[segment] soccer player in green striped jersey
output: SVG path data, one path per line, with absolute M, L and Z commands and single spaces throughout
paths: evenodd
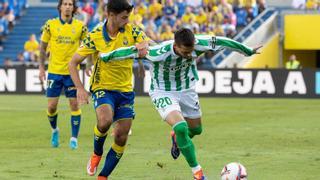
M 150 71 L 152 75 L 150 91 L 149 94 L 156 109 L 157 109 L 163 120 L 171 126 L 173 130 L 171 134 L 172 138 L 172 144 L 171 153 L 174 159 L 177 159 L 181 151 L 191 169 L 195 180 L 203 180 L 205 177 L 202 169 L 196 158 L 195 147 L 191 139 L 196 135 L 200 135 L 202 131 L 201 112 L 198 95 L 195 90 L 196 81 L 198 80 L 197 68 L 195 59 L 202 54 L 209 50 L 217 51 L 226 48 L 242 53 L 246 56 L 250 56 L 258 53 L 257 50 L 261 47 L 251 48 L 228 38 L 203 35 L 194 35 L 191 30 L 183 28 L 175 32 L 174 40 L 164 42 L 158 45 L 150 47 L 145 59 L 151 61 L 151 66 Z M 100 54 L 102 61 L 106 62 L 128 58 L 139 58 L 135 45 L 118 49 L 112 52 Z

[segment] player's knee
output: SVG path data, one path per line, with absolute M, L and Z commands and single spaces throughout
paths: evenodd
M 77 102 L 70 102 L 70 107 L 71 111 L 75 111 L 79 110 L 79 107 Z
M 100 132 L 103 133 L 107 132 L 109 129 L 112 123 L 112 119 L 111 121 L 106 119 L 99 119 L 97 123 L 97 127 Z
M 186 123 L 184 122 L 182 123 L 181 123 L 177 125 L 174 127 L 174 131 L 176 135 L 176 136 L 180 136 L 182 137 L 186 135 L 187 135 L 188 131 L 188 128 Z
M 124 146 L 126 143 L 128 138 L 128 134 L 127 133 L 123 133 L 115 132 L 114 136 L 115 140 L 115 143 L 121 146 Z
M 201 134 L 203 130 L 201 125 L 195 128 L 190 128 L 189 131 L 194 135 L 200 135 Z
M 48 112 L 49 114 L 53 114 L 56 113 L 57 109 L 57 107 L 53 105 L 49 105 L 48 108 Z

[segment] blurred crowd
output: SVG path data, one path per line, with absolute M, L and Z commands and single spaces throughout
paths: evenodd
M 3 47 L 2 45 L 3 41 L 9 33 L 13 30 L 15 23 L 16 19 L 18 19 L 22 16 L 23 12 L 23 11 L 27 6 L 27 0 L 0 0 L 0 52 L 3 51 Z
M 320 10 L 320 0 L 293 0 L 292 3 L 292 7 L 296 9 L 300 9 L 313 10 Z
M 173 37 L 173 32 L 180 27 L 186 27 L 191 29 L 196 33 L 218 35 L 232 37 L 236 34 L 238 30 L 244 27 L 266 8 L 265 0 L 131 0 L 135 7 L 130 17 L 131 22 L 141 27 L 154 41 L 158 42 L 174 38 Z M 97 23 L 98 23 L 104 20 L 103 11 L 103 7 L 106 2 L 102 0 L 96 1 L 92 0 L 82 1 L 79 2 L 77 18 L 84 21 L 91 30 Z
M 132 0 L 132 4 L 134 4 L 134 10 L 129 18 L 130 22 L 135 24 L 142 28 L 150 38 L 157 42 L 173 39 L 174 33 L 176 30 L 182 27 L 186 27 L 191 29 L 197 34 L 205 34 L 232 37 L 240 30 L 244 27 L 266 8 L 265 0 Z M 91 31 L 97 24 L 104 21 L 105 18 L 103 12 L 104 5 L 107 3 L 107 0 L 80 0 L 78 3 L 78 8 L 75 17 L 76 18 L 83 21 Z M 29 39 L 24 46 L 24 52 L 19 53 L 16 58 L 15 62 L 37 62 L 39 57 L 39 44 L 35 35 L 31 35 Z M 199 64 L 204 63 L 212 58 L 214 54 L 209 52 L 199 59 Z

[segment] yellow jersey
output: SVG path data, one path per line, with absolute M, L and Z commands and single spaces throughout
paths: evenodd
M 133 91 L 132 83 L 133 73 L 132 66 L 133 68 L 133 59 L 126 59 L 122 61 L 116 61 L 108 63 L 104 63 L 98 56 L 99 53 L 107 53 L 112 51 L 121 47 L 128 47 L 149 39 L 141 29 L 137 26 L 133 25 L 129 23 L 125 27 L 120 29 L 116 37 L 110 37 L 108 34 L 105 21 L 105 23 L 101 25 L 88 34 L 88 36 L 83 40 L 82 44 L 76 53 L 84 57 L 94 53 L 94 66 L 93 73 L 90 80 L 90 91 L 94 92 L 94 91 L 103 89 L 110 90 L 114 90 L 122 92 L 129 92 Z
M 34 52 L 38 50 L 39 50 L 39 45 L 38 41 L 34 40 L 36 41 L 32 41 L 28 40 L 29 41 L 25 42 L 24 47 L 25 51 L 30 52 Z
M 86 36 L 88 31 L 86 26 L 80 21 L 76 19 L 73 19 L 69 22 L 64 22 L 60 17 L 48 20 L 44 26 L 41 38 L 41 41 L 50 44 L 50 52 L 48 70 L 49 73 L 64 75 L 69 75 L 68 63 L 70 62 L 72 57 L 76 51 L 79 46 L 81 42 Z

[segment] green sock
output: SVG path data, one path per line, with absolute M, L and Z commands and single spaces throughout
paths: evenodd
M 200 125 L 194 128 L 189 128 L 188 131 L 189 129 L 188 133 L 189 132 L 188 134 L 191 139 L 196 135 L 200 135 L 202 132 L 202 126 L 200 123 Z
M 198 164 L 195 153 L 195 148 L 189 136 L 188 135 L 188 127 L 186 121 L 183 121 L 179 122 L 173 126 L 173 129 L 176 135 L 176 138 L 178 146 L 183 155 L 188 163 L 190 167 L 196 167 Z

